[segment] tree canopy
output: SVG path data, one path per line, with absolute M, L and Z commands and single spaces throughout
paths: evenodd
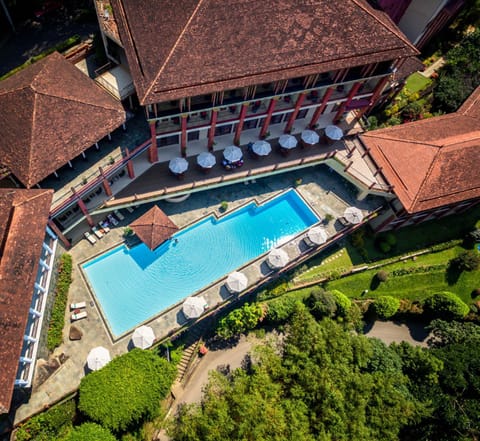
M 166 396 L 175 377 L 176 370 L 174 366 L 150 351 L 144 351 L 140 349 L 134 349 L 128 353 L 113 359 L 108 365 L 98 371 L 90 373 L 81 380 L 78 408 L 92 420 L 115 432 L 124 430 L 145 418 L 154 416 L 158 410 L 160 400 Z
M 88 422 L 74 428 L 67 437 L 64 441 L 116 441 L 117 439 L 106 429 L 99 425 L 95 423 L 88 423 Z

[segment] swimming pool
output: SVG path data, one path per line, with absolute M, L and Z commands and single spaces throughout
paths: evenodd
M 173 237 L 152 251 L 143 243 L 130 249 L 121 245 L 86 263 L 82 267 L 100 305 L 111 332 L 117 337 L 220 278 L 318 222 L 318 217 L 294 190 L 290 190 L 262 205 L 251 203 L 219 219 L 210 216 L 177 233 Z

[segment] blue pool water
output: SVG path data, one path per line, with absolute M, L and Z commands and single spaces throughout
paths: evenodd
M 220 278 L 318 222 L 318 218 L 295 191 L 291 190 L 261 206 L 252 203 L 218 220 L 211 216 L 175 234 L 173 238 L 152 251 L 143 243 L 130 249 L 122 245 L 83 265 L 83 269 L 100 304 L 111 331 L 116 336 L 120 335 Z

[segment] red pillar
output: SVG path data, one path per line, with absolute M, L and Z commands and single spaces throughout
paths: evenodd
M 76 192 L 74 188 L 72 187 L 71 189 L 73 193 L 76 197 L 77 199 L 77 203 L 80 209 L 85 216 L 88 224 L 92 227 L 94 226 L 94 223 L 92 218 L 84 202 Z
M 186 157 L 187 142 L 187 115 L 181 115 L 181 140 L 180 144 L 181 150 L 181 155 L 182 157 Z
M 110 197 L 113 195 L 110 184 L 108 180 L 104 174 L 102 167 L 99 167 L 99 171 L 102 178 L 102 184 L 104 189 L 107 196 Z
M 133 163 L 131 159 L 129 159 L 126 164 L 127 168 L 127 172 L 130 179 L 134 179 L 135 177 L 135 175 Z M 125 149 L 127 159 L 130 155 L 128 148 Z
M 297 116 L 299 112 L 301 106 L 306 96 L 306 94 L 305 93 L 301 93 L 298 98 L 296 102 L 294 110 L 291 114 L 287 123 L 284 130 L 284 133 L 290 133 Z
M 54 220 L 49 219 L 48 222 L 48 224 L 51 229 L 58 237 L 60 239 L 67 249 L 71 247 L 71 243 L 64 235 L 53 221 Z
M 319 117 L 325 109 L 327 105 L 328 101 L 334 90 L 334 87 L 330 87 L 332 88 L 327 89 L 322 99 L 322 101 L 315 111 L 310 122 L 309 127 L 313 129 L 315 126 Z
M 348 106 L 354 97 L 358 90 L 362 84 L 362 82 L 356 82 L 352 87 L 347 97 L 346 101 L 342 102 L 333 120 L 334 123 L 338 123 L 340 120 L 346 107 Z
M 267 115 L 266 116 L 262 127 L 260 133 L 259 137 L 262 138 L 266 137 L 266 136 L 270 123 L 278 98 L 272 98 L 270 101 L 267 111 Z
M 383 78 L 379 80 L 374 89 L 370 98 L 368 106 L 360 110 L 357 115 L 356 118 L 358 121 L 366 112 L 370 111 L 377 101 L 387 83 L 388 83 L 389 79 L 388 77 L 383 77 Z
M 213 151 L 214 140 L 216 123 L 217 122 L 218 110 L 214 109 L 213 108 L 211 115 L 210 127 L 208 137 L 208 149 L 209 151 Z
M 243 103 L 243 104 L 240 111 L 239 120 L 237 124 L 234 140 L 234 144 L 239 146 L 240 142 L 241 133 L 243 129 L 244 121 L 247 111 L 248 107 L 248 103 Z
M 158 162 L 158 154 L 157 143 L 156 132 L 155 121 L 150 122 L 151 140 L 151 144 L 148 150 L 148 155 L 149 161 L 150 163 L 154 163 Z

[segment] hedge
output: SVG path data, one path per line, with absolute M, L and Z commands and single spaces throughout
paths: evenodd
M 453 293 L 445 291 L 433 294 L 433 295 L 425 299 L 423 306 L 425 315 L 430 318 L 438 318 L 448 320 L 460 319 L 466 316 L 469 312 L 469 306 Z
M 337 308 L 337 314 L 340 316 L 345 317 L 350 309 L 352 304 L 351 300 L 344 294 L 341 291 L 337 290 L 332 290 L 331 289 L 330 294 L 334 297 Z
M 382 319 L 387 319 L 391 317 L 398 311 L 400 304 L 400 300 L 394 297 L 390 296 L 381 296 L 374 300 L 373 308 L 378 317 Z
M 63 342 L 63 336 L 62 334 L 65 322 L 65 313 L 68 297 L 68 293 L 71 282 L 72 266 L 72 256 L 66 253 L 61 256 L 57 283 L 55 293 L 55 298 L 50 320 L 47 338 L 47 347 L 51 352 Z

